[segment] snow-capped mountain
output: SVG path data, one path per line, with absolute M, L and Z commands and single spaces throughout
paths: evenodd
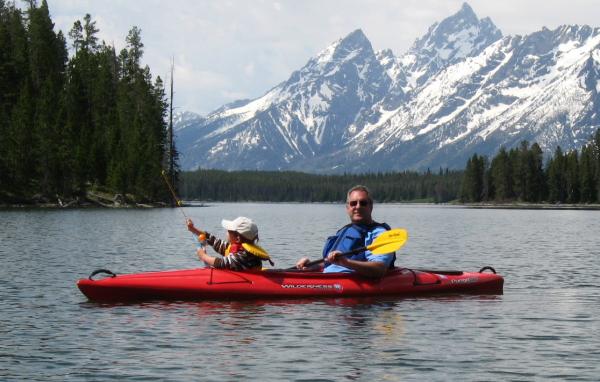
M 351 128 L 354 121 L 362 110 L 381 100 L 387 93 L 391 80 L 377 59 L 370 43 L 362 31 L 358 30 L 334 43 L 308 62 L 303 68 L 293 73 L 289 79 L 258 99 L 225 106 L 193 125 L 177 126 L 178 134 L 177 144 L 182 155 L 183 168 L 203 167 L 279 169 L 288 168 L 308 158 L 316 158 L 328 153 L 342 141 L 348 141 L 354 134 Z
M 446 67 L 457 63 L 468 57 L 476 56 L 491 44 L 502 37 L 502 33 L 489 18 L 479 20 L 470 6 L 465 3 L 458 13 L 438 23 L 433 24 L 425 35 L 414 43 L 409 52 L 402 57 L 401 62 L 408 75 L 408 83 L 413 89 L 425 83 L 430 78 Z
M 502 146 L 511 147 L 523 140 L 538 142 L 543 149 L 551 152 L 558 144 L 564 149 L 580 147 L 600 125 L 600 30 L 584 26 L 563 26 L 553 31 L 545 29 L 526 36 L 503 36 L 489 18 L 479 19 L 465 3 L 458 13 L 430 27 L 426 35 L 416 41 L 407 53 L 397 58 L 390 49 L 374 53 L 368 38 L 358 29 L 326 48 L 288 79 L 257 99 L 240 101 L 224 106 L 205 117 L 185 118 L 175 124 L 182 168 L 260 169 L 267 170 L 289 169 L 316 172 L 353 172 L 451 167 L 462 168 L 473 153 L 492 155 Z

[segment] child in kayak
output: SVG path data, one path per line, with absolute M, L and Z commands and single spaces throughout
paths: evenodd
M 191 219 L 187 219 L 187 224 L 188 230 L 200 238 L 203 233 L 205 235 L 204 240 L 199 242 L 197 253 L 200 259 L 208 265 L 218 269 L 226 269 L 238 271 L 249 269 L 262 269 L 262 261 L 268 261 L 272 266 L 273 264 L 267 253 L 255 244 L 258 239 L 258 227 L 251 219 L 244 217 L 239 217 L 234 220 L 222 220 L 222 225 L 227 231 L 228 237 L 228 241 L 219 239 L 207 232 L 202 232 L 195 227 Z M 225 257 L 220 258 L 209 256 L 206 252 L 205 248 L 208 244 L 218 253 Z

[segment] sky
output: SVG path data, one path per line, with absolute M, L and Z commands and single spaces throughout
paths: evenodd
M 397 57 L 406 52 L 417 38 L 423 36 L 431 25 L 459 11 L 464 1 L 458 0 L 168 0 L 47 0 L 56 31 L 61 30 L 66 35 L 76 20 L 81 20 L 89 12 L 99 30 L 98 37 L 119 50 L 123 48 L 128 31 L 134 26 L 141 28 L 144 51 L 142 63 L 148 65 L 154 77 L 159 76 L 165 81 L 170 81 L 170 60 L 174 60 L 174 108 L 176 112 L 189 111 L 204 115 L 234 100 L 258 98 L 283 81 L 327 46 L 357 29 L 362 29 L 375 50 L 391 49 Z M 471 0 L 467 1 L 479 18 L 490 17 L 504 35 L 529 34 L 546 27 L 552 29 L 564 24 L 585 24 L 595 27 L 600 26 L 600 0 Z

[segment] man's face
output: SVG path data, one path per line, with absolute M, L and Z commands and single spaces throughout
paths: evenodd
M 373 206 L 368 197 L 366 192 L 357 190 L 352 192 L 349 196 L 346 205 L 347 212 L 349 216 L 352 223 L 372 223 L 372 217 L 371 217 Z

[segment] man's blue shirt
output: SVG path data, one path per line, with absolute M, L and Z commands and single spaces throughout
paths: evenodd
M 386 268 L 390 266 L 394 258 L 394 253 L 385 254 L 381 255 L 375 255 L 370 252 L 372 251 L 365 251 L 365 255 L 368 261 L 384 262 L 386 264 Z M 386 231 L 385 227 L 377 226 L 371 231 L 367 232 L 365 239 L 364 247 L 370 245 L 381 233 Z M 325 273 L 344 272 L 348 273 L 356 271 L 336 264 L 328 264 L 323 271 Z

